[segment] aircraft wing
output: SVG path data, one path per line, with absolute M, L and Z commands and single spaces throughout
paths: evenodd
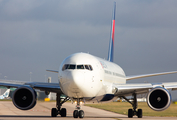
M 169 82 L 167 83 L 148 83 L 136 84 L 138 83 L 125 84 L 119 85 L 121 84 L 113 84 L 113 89 L 115 93 L 116 96 L 126 96 L 134 94 L 132 93 L 141 94 L 146 93 L 150 91 L 152 89 L 156 87 L 162 87 L 168 90 L 177 90 L 177 82 Z
M 50 92 L 61 93 L 62 95 L 63 91 L 62 93 L 60 86 L 59 87 L 59 83 L 48 83 L 36 82 L 33 82 L 29 83 L 25 83 L 25 85 L 28 85 L 33 88 L 38 89 L 42 91 L 46 91 Z
M 0 86 L 5 86 L 3 87 L 12 88 L 10 87 L 15 88 L 26 86 L 30 86 L 29 87 L 43 91 L 52 92 L 58 93 L 62 93 L 61 89 L 60 88 L 59 83 L 48 83 L 36 82 L 32 82 L 26 83 L 16 84 L 15 81 L 12 83 L 7 82 L 9 81 L 5 82 L 1 82 L 0 80 Z
M 45 71 L 57 73 L 59 72 L 56 70 L 47 70 Z
M 169 74 L 177 73 L 177 71 L 171 71 L 169 72 L 164 72 L 158 73 L 148 74 L 140 75 L 128 76 L 127 75 L 126 80 L 129 80 L 142 78 L 154 76 L 164 75 Z

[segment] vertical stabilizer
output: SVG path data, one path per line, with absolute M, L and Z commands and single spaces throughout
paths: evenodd
M 114 34 L 115 30 L 114 32 L 115 28 L 115 16 L 116 6 L 116 2 L 114 2 L 114 5 L 112 19 L 111 29 L 110 38 L 109 46 L 108 57 L 108 61 L 114 62 L 113 61 L 114 47 Z
M 3 99 L 9 97 L 10 89 L 7 89 L 5 93 L 2 95 L 0 95 L 0 99 Z
M 7 89 L 5 93 L 3 95 L 4 97 L 8 97 L 10 92 L 10 89 Z

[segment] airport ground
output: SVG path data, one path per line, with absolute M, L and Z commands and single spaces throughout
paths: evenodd
M 50 120 L 48 119 L 57 120 L 59 119 L 64 120 L 62 119 L 69 120 L 75 120 L 73 117 L 73 111 L 76 105 L 69 102 L 68 102 L 63 105 L 67 110 L 67 117 L 65 118 L 63 118 L 59 116 L 55 118 L 52 118 L 51 115 L 51 108 L 55 107 L 55 102 L 41 102 L 39 101 L 35 107 L 33 109 L 25 111 L 20 110 L 15 107 L 11 101 L 0 101 L 0 120 L 29 120 L 33 119 L 34 120 Z M 86 106 L 82 106 L 83 111 L 84 109 L 85 115 L 84 119 L 91 120 L 111 120 L 109 119 L 116 120 L 136 120 L 137 118 L 138 117 L 131 118 L 127 118 L 127 115 L 123 115 L 116 113 L 103 110 L 90 107 Z M 149 117 L 145 116 L 140 120 L 167 120 L 165 119 L 172 120 L 176 120 L 177 118 L 177 117 Z

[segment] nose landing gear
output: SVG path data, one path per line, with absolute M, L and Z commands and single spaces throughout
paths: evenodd
M 82 118 L 84 117 L 84 111 L 79 109 L 81 109 L 80 103 L 80 99 L 77 99 L 77 101 L 76 110 L 74 110 L 73 115 L 74 118 L 79 118 L 77 117 Z

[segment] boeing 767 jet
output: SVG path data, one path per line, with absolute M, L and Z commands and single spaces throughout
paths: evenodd
M 132 109 L 128 109 L 128 117 L 131 118 L 136 115 L 138 118 L 142 118 L 142 109 L 137 109 L 137 95 L 147 93 L 147 103 L 151 109 L 157 111 L 161 111 L 166 109 L 170 106 L 172 99 L 169 90 L 177 90 L 177 82 L 157 83 L 141 83 L 127 84 L 126 81 L 146 77 L 169 74 L 177 73 L 177 71 L 166 72 L 141 75 L 131 76 L 126 76 L 124 70 L 118 65 L 113 61 L 114 55 L 114 40 L 115 18 L 116 4 L 114 1 L 113 15 L 112 20 L 110 40 L 107 60 L 97 57 L 87 53 L 75 53 L 67 57 L 63 61 L 60 65 L 59 70 L 49 70 L 47 71 L 58 73 L 59 79 L 59 83 L 43 83 L 33 82 L 21 84 L 1 83 L 0 82 L 0 86 L 11 87 L 15 87 L 16 89 L 13 94 L 12 100 L 14 105 L 19 109 L 24 110 L 28 110 L 32 108 L 36 105 L 37 99 L 36 89 L 43 91 L 47 94 L 50 92 L 56 93 L 56 108 L 51 108 L 51 116 L 55 117 L 60 114 L 62 118 L 67 116 L 67 112 L 66 108 L 62 108 L 62 106 L 66 101 L 70 99 L 77 102 L 76 107 L 73 113 L 74 118 L 84 118 L 84 111 L 81 109 L 80 104 L 81 101 L 85 102 L 89 101 L 93 101 L 102 102 L 113 100 L 115 98 L 119 97 L 123 98 L 127 101 L 132 105 Z M 67 97 L 62 101 L 60 97 L 63 93 Z M 133 96 L 133 101 L 128 100 L 126 96 Z

